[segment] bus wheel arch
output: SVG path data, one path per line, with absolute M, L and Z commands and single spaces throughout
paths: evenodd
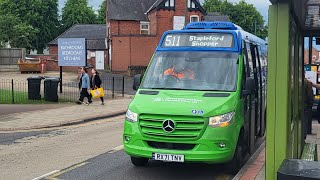
M 246 149 L 245 140 L 245 131 L 244 127 L 241 127 L 237 141 L 237 143 L 232 160 L 229 162 L 228 167 L 228 172 L 231 174 L 236 174 L 241 168 L 244 162 Z

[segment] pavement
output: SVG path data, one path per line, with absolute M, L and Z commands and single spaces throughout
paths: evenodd
M 68 106 L 63 105 L 59 108 L 52 108 L 43 110 L 39 110 L 26 112 L 21 112 L 12 114 L 0 115 L 0 131 L 4 132 L 13 131 L 30 130 L 48 128 L 58 127 L 79 124 L 86 122 L 100 119 L 109 118 L 125 114 L 127 110 L 128 105 L 131 101 L 131 98 L 123 98 L 121 99 L 106 100 L 105 105 L 101 105 L 99 101 L 94 102 L 88 106 L 84 105 L 78 105 L 76 104 Z
M 254 155 L 250 158 L 246 164 L 233 179 L 236 180 L 265 180 L 265 143 L 263 143 Z M 304 141 L 307 143 L 317 144 L 317 149 L 318 157 L 320 157 L 320 125 L 317 121 L 313 121 L 312 128 L 312 134 L 307 136 L 307 139 Z
M 45 104 L 47 105 L 39 104 L 31 104 L 33 105 L 27 104 L 4 104 L 0 104 L 0 116 L 17 113 L 27 112 L 40 110 L 53 109 L 61 108 L 66 107 L 71 105 L 69 104 Z

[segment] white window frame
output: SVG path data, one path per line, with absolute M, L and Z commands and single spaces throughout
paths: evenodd
M 188 0 L 188 8 L 191 9 L 195 9 L 196 8 L 196 4 L 191 0 Z
M 150 22 L 146 21 L 140 21 L 140 35 L 150 35 Z M 147 25 L 149 27 L 147 29 L 143 29 L 142 27 L 143 25 Z M 142 34 L 142 31 L 148 31 L 148 34 Z
M 165 3 L 165 7 L 172 7 L 170 8 L 175 7 L 175 0 L 167 0 Z
M 190 18 L 190 22 L 199 22 L 200 21 L 200 17 L 197 15 L 191 15 Z M 199 20 L 197 21 L 192 21 L 192 17 L 193 19 L 195 17 Z
M 175 0 L 170 0 L 170 7 L 174 7 L 175 5 Z

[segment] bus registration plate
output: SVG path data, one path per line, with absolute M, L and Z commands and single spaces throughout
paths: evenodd
M 179 155 L 165 154 L 153 153 L 152 159 L 155 160 L 159 161 L 174 162 L 184 162 L 184 155 Z

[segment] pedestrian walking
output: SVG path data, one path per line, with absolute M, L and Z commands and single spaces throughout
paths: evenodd
M 88 105 L 92 103 L 91 96 L 88 91 L 90 91 L 90 79 L 88 74 L 87 73 L 87 69 L 86 67 L 82 67 L 81 70 L 81 75 L 79 81 L 80 97 L 78 101 L 75 103 L 80 104 L 84 103 L 82 104 Z M 84 98 L 87 97 L 88 101 L 89 102 L 84 102 Z
M 312 108 L 314 99 L 313 98 L 313 91 L 312 86 L 313 86 L 312 82 L 311 82 L 305 78 L 304 81 L 304 95 L 305 93 L 304 103 L 305 107 L 304 105 L 304 135 L 305 139 L 307 134 L 312 134 Z
M 91 80 L 92 84 L 92 89 L 94 89 L 101 88 L 102 82 L 101 78 L 100 77 L 99 72 L 94 68 L 93 67 L 92 72 L 93 75 Z M 100 97 L 101 103 L 101 105 L 104 105 L 104 98 L 102 97 Z

